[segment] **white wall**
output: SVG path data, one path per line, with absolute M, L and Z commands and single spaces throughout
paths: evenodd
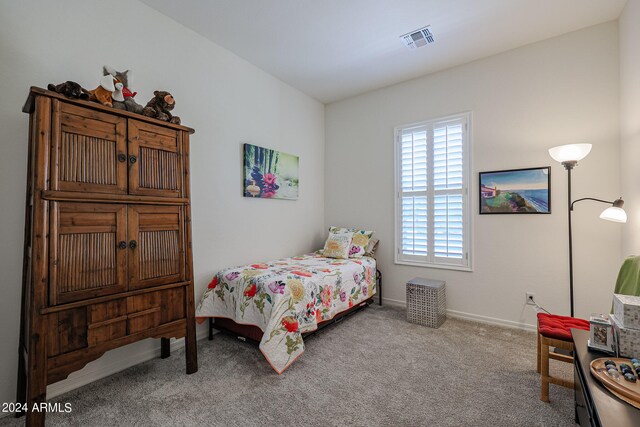
M 478 61 L 331 104 L 326 107 L 325 208 L 325 226 L 355 226 L 374 230 L 381 241 L 379 259 L 386 299 L 405 301 L 405 282 L 415 276 L 447 280 L 447 309 L 479 318 L 495 318 L 504 323 L 534 325 L 534 310 L 524 305 L 526 291 L 534 292 L 540 304 L 555 313 L 569 313 L 568 280 L 567 177 L 563 168 L 548 156 L 547 149 L 557 145 L 585 141 L 593 143 L 593 151 L 573 172 L 573 198 L 594 197 L 612 200 L 620 195 L 619 164 L 618 28 L 614 21 L 530 45 Z M 522 215 L 478 216 L 476 194 L 472 198 L 474 272 L 465 272 L 404 266 L 393 264 L 394 227 L 393 130 L 395 126 L 472 110 L 472 146 L 473 190 L 478 188 L 478 171 L 545 166 L 552 165 L 552 215 Z M 599 214 L 605 206 L 584 202 L 577 206 L 574 215 L 576 314 L 584 317 L 593 312 L 606 312 L 611 305 L 611 294 L 620 263 L 621 225 L 599 220 Z M 427 50 L 410 53 L 429 55 Z
M 0 76 L 2 91 L 0 106 L 1 151 L 0 160 L 1 229 L 0 264 L 3 280 L 0 302 L 0 402 L 7 402 L 15 399 L 21 280 L 28 118 L 21 110 L 31 85 L 46 87 L 47 83 L 74 80 L 91 89 L 95 88 L 102 74 L 102 64 L 108 64 L 120 69 L 131 68 L 135 73 L 132 88 L 138 91 L 137 102 L 145 103 L 156 89 L 170 90 L 177 100 L 176 114 L 182 117 L 183 123 L 196 129 L 192 139 L 192 180 L 194 255 L 196 298 L 200 296 L 213 273 L 223 267 L 310 251 L 320 246 L 324 237 L 324 106 L 141 3 L 121 0 L 105 2 L 80 0 L 60 2 L 40 1 L 0 1 Z M 252 200 L 241 197 L 241 142 L 248 142 L 300 155 L 300 197 L 298 201 Z M 140 343 L 112 352 L 71 377 L 81 381 L 84 373 L 89 380 L 94 373 L 120 369 L 156 351 L 158 341 Z M 65 390 L 66 385 L 58 383 L 53 391 Z
M 620 94 L 621 160 L 622 188 L 626 200 L 625 205 L 628 215 L 628 221 L 623 238 L 623 255 L 640 255 L 640 169 L 637 164 L 640 157 L 640 30 L 638 23 L 640 19 L 640 0 L 628 0 L 619 20 L 620 66 Z

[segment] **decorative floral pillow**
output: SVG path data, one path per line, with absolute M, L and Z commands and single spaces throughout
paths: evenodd
M 369 231 L 354 229 L 349 229 L 337 227 L 330 227 L 329 232 L 332 233 L 337 233 L 352 232 L 353 236 L 349 250 L 349 258 L 358 258 L 363 257 L 365 253 L 368 245 L 371 238 L 374 233 L 373 231 Z
M 345 259 L 349 258 L 349 252 L 353 235 L 353 232 L 347 232 L 330 233 L 324 247 L 323 254 L 324 257 L 332 258 Z

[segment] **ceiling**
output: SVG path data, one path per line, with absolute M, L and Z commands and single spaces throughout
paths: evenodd
M 593 25 L 617 19 L 627 0 L 180 0 L 141 0 L 146 4 L 250 62 L 281 80 L 324 103 L 328 103 L 368 91 L 448 68 L 531 43 Z M 412 51 L 403 45 L 399 36 L 430 24 L 437 42 Z

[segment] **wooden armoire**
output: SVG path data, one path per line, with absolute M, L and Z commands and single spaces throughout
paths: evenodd
M 30 114 L 22 301 L 17 402 L 27 403 L 27 425 L 43 425 L 45 412 L 31 410 L 45 401 L 47 385 L 61 380 L 111 349 L 147 338 L 161 338 L 161 357 L 169 357 L 169 338 L 185 337 L 187 374 L 197 372 L 197 355 L 195 333 L 189 170 L 189 139 L 192 129 L 85 101 L 68 99 L 56 93 L 32 87 L 23 111 Z

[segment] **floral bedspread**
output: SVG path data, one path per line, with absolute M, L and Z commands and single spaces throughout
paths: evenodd
M 319 322 L 327 320 L 374 295 L 376 291 L 376 263 L 373 258 L 365 257 L 345 260 L 328 258 L 313 253 L 300 256 L 222 270 L 212 280 L 196 309 L 196 318 L 217 317 L 229 318 L 240 324 L 248 324 L 258 326 L 264 333 L 259 348 L 274 370 L 281 374 L 305 350 L 301 333 L 316 330 Z

